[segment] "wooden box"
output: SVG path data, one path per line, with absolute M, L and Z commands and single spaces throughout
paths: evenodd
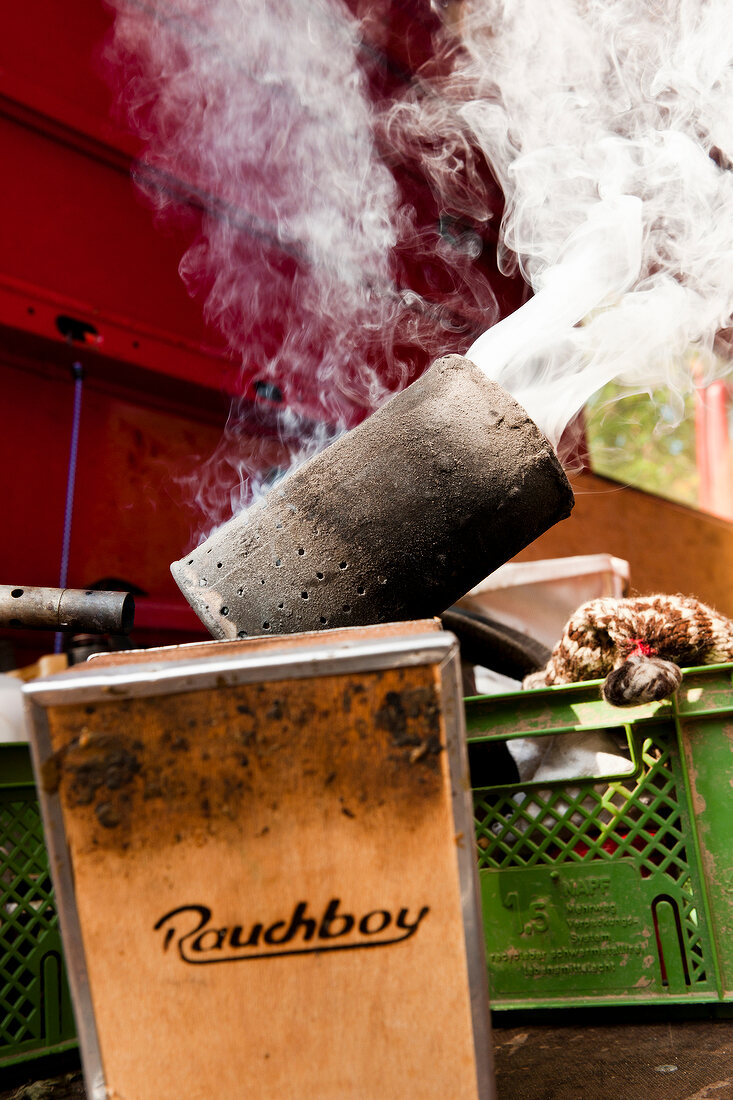
M 474 851 L 457 642 L 428 622 L 242 642 L 206 644 L 124 657 L 115 665 L 98 661 L 24 688 L 33 730 L 33 753 L 76 1013 L 89 1100 L 210 1100 L 215 1096 L 291 1100 L 464 1100 L 494 1097 L 486 981 Z

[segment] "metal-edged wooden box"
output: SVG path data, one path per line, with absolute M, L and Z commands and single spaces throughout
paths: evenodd
M 483 941 L 477 885 L 457 642 L 429 622 L 230 643 L 213 643 L 133 656 L 115 667 L 98 663 L 27 686 L 33 754 L 90 1099 L 210 1100 L 213 1095 L 318 1099 L 487 1098 L 494 1097 Z

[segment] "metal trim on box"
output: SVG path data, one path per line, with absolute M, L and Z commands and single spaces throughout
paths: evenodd
M 68 980 L 71 991 L 84 1072 L 85 1088 L 88 1100 L 107 1100 L 107 1093 L 80 926 L 75 902 L 72 867 L 67 846 L 59 795 L 44 790 L 42 784 L 43 767 L 52 755 L 46 712 L 40 706 L 28 707 L 31 731 L 30 748 L 36 778 L 45 839 L 57 902 L 57 911 L 62 937 Z
M 452 634 L 443 632 L 400 638 L 390 638 L 374 642 L 343 642 L 336 645 L 320 644 L 309 649 L 272 649 L 260 655 L 248 652 L 246 656 L 212 657 L 129 666 L 107 667 L 102 672 L 93 666 L 79 668 L 72 672 L 39 679 L 24 685 L 23 692 L 35 704 L 63 705 L 67 700 L 74 703 L 99 701 L 113 697 L 143 697 L 200 690 L 212 687 L 255 682 L 260 679 L 271 682 L 291 678 L 306 678 L 336 672 L 366 672 L 384 669 L 438 663 L 458 652 L 458 642 Z
M 494 1099 L 494 1072 L 483 919 L 477 861 L 475 855 L 473 800 L 470 778 L 460 659 L 446 661 L 441 668 L 441 684 L 446 732 L 446 749 L 449 755 L 458 871 L 460 885 L 477 1076 L 477 1091 L 479 1098 Z

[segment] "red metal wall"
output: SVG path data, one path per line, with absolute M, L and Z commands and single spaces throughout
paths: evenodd
M 199 306 L 188 298 L 177 272 L 178 264 L 196 229 L 197 211 L 190 209 L 185 229 L 158 231 L 130 181 L 131 160 L 138 151 L 135 140 L 112 122 L 111 93 L 101 77 L 98 56 L 113 17 L 100 0 L 38 0 L 32 5 L 9 5 L 0 39 L 0 210 L 0 377 L 3 417 L 0 441 L 4 518 L 0 555 L 0 583 L 58 585 L 73 395 L 71 363 L 81 360 L 85 375 L 68 585 L 83 588 L 104 575 L 125 578 L 150 594 L 138 603 L 136 643 L 205 635 L 169 576 L 168 564 L 191 546 L 201 519 L 191 502 L 191 477 L 219 444 L 231 393 L 248 384 L 239 380 L 217 334 L 205 327 Z M 409 67 L 424 60 L 435 20 L 428 3 L 406 2 L 375 5 L 374 25 L 392 82 L 409 79 Z M 70 342 L 59 333 L 58 318 L 65 314 L 94 327 L 98 342 Z M 13 633 L 19 663 L 50 646 L 50 640 Z M 525 292 L 519 283 L 498 279 L 502 312 L 511 312 Z M 278 465 L 283 457 L 275 438 L 264 438 L 259 459 L 264 470 Z M 431 196 L 405 169 L 430 218 Z M 259 442 L 240 435 L 239 448 L 260 447 Z
M 72 361 L 81 360 L 85 370 L 68 584 L 80 588 L 108 575 L 126 579 L 150 594 L 138 602 L 136 641 L 140 644 L 206 635 L 169 576 L 168 563 L 192 545 L 200 519 L 182 482 L 218 445 L 229 406 L 223 389 L 229 365 L 216 333 L 205 330 L 199 307 L 188 298 L 176 270 L 190 235 L 157 232 L 129 177 L 135 142 L 111 122 L 110 92 L 97 73 L 96 57 L 112 16 L 97 0 L 39 0 L 37 4 L 12 6 L 5 14 L 5 30 L 0 39 L 0 146 L 4 152 L 0 182 L 0 357 L 3 421 L 0 443 L 4 514 L 0 577 L 5 584 L 58 585 L 73 403 Z M 102 339 L 98 345 L 68 344 L 56 328 L 58 315 L 70 315 L 92 325 Z M 8 631 L 19 664 L 51 646 L 51 637 Z M 277 445 L 266 441 L 263 464 L 277 465 Z

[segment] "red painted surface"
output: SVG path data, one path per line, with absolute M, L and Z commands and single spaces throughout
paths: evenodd
M 701 509 L 726 520 L 733 520 L 733 452 L 731 446 L 729 421 L 731 401 L 731 387 L 726 381 L 721 380 L 695 390 L 696 457 L 699 479 L 698 502 Z
M 68 585 L 83 587 L 102 577 L 119 576 L 149 593 L 138 605 L 136 644 L 181 640 L 205 635 L 171 579 L 167 566 L 195 542 L 202 520 L 193 500 L 197 469 L 219 448 L 231 393 L 252 393 L 253 370 L 241 377 L 217 333 L 203 323 L 200 306 L 189 298 L 178 275 L 179 259 L 196 234 L 201 212 L 190 205 L 180 227 L 160 233 L 130 180 L 131 158 L 139 151 L 136 141 L 113 121 L 111 93 L 101 76 L 100 50 L 111 25 L 111 14 L 100 0 L 37 0 L 33 5 L 9 5 L 0 39 L 0 147 L 4 152 L 0 183 L 0 367 L 3 419 L 0 447 L 5 521 L 0 549 L 0 582 L 13 584 L 58 585 L 73 394 L 70 366 L 76 358 L 84 363 L 85 378 Z M 375 94 L 385 95 L 409 81 L 411 72 L 428 58 L 436 21 L 427 3 L 387 1 L 373 4 L 369 33 L 377 50 L 371 79 Z M 426 223 L 438 216 L 435 202 L 409 157 L 394 169 Z M 266 426 L 254 424 L 251 437 L 241 435 L 231 446 L 257 450 L 263 470 L 280 465 L 282 452 Z M 504 314 L 513 311 L 525 294 L 522 282 L 499 277 L 490 247 L 483 258 Z M 7 632 L 19 664 L 50 648 L 52 637 Z M 402 277 L 422 291 L 428 278 L 440 297 L 440 274 L 405 254 L 401 259 Z M 58 330 L 59 315 L 71 315 L 94 329 L 93 342 L 68 343 Z M 303 408 L 317 410 L 317 396 L 304 393 Z M 229 505 L 226 487 L 218 510 L 225 516 Z M 413 375 L 426 365 L 415 353 Z M 352 420 L 361 419 L 365 410 L 354 407 Z M 225 452 L 216 460 L 228 470 Z

